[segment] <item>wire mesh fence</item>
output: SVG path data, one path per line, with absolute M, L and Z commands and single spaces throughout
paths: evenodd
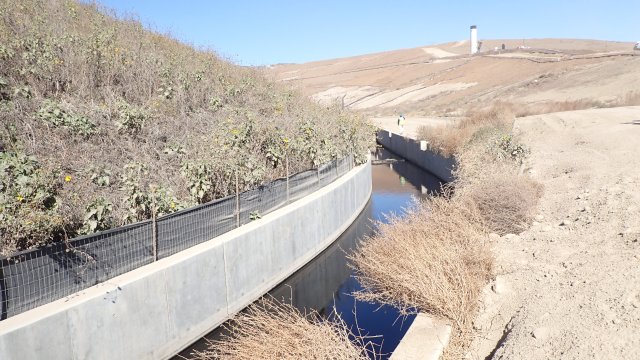
M 79 237 L 67 243 L 57 243 L 35 250 L 21 252 L 9 258 L 2 259 L 0 273 L 1 312 L 0 319 L 6 318 L 66 296 L 154 261 L 153 249 L 152 225 L 151 221 L 145 221 L 91 235 Z
M 161 217 L 157 219 L 157 252 L 158 258 L 163 258 L 223 234 L 237 227 L 236 214 L 236 196 L 229 196 L 205 204 L 187 209 Z
M 263 216 L 311 193 L 329 184 L 353 168 L 353 157 L 350 155 L 342 159 L 336 160 L 316 168 L 273 181 L 257 188 L 157 218 L 73 239 L 65 243 L 52 244 L 42 248 L 20 252 L 8 258 L 0 258 L 0 320 L 4 319 L 73 294 L 86 288 L 214 238 Z
M 291 201 L 294 201 L 308 195 L 313 192 L 319 188 L 319 178 L 317 170 L 311 170 L 303 172 L 294 175 L 290 177 L 289 182 L 290 195 L 289 196 Z
M 244 192 L 240 194 L 239 203 L 239 224 L 242 225 L 246 224 L 261 217 L 262 215 L 267 214 L 287 204 L 287 179 L 279 179 L 255 189 Z

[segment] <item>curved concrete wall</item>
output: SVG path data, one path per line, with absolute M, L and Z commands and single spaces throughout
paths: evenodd
M 424 141 L 420 142 L 385 130 L 377 132 L 377 141 L 387 149 L 408 160 L 417 166 L 435 175 L 446 182 L 450 182 L 454 180 L 452 172 L 456 166 L 456 160 L 452 157 L 445 157 L 428 149 L 428 144 Z
M 371 162 L 356 168 L 324 188 L 304 198 L 224 235 L 65 298 L 0 322 L 0 359 L 167 359 L 210 331 L 268 291 L 316 256 L 344 232 L 365 206 L 371 194 Z

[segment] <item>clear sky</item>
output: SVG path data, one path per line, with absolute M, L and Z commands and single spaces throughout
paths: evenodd
M 640 0 L 483 0 L 442 0 L 438 1 L 418 0 L 315 0 L 254 0 L 97 0 L 102 4 L 121 13 L 133 14 L 153 30 L 166 33 L 195 46 L 212 49 L 222 56 L 242 65 L 263 65 L 281 63 L 296 63 L 371 53 L 467 39 L 470 25 L 478 25 L 479 39 L 564 38 L 575 38 L 626 41 L 640 41 Z

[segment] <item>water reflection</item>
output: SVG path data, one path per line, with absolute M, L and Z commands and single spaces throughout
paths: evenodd
M 379 336 L 370 339 L 385 358 L 393 351 L 413 320 L 413 317 L 401 318 L 397 310 L 389 306 L 383 306 L 356 301 L 351 294 L 362 289 L 347 263 L 346 254 L 352 251 L 360 240 L 374 233 L 376 221 L 386 222 L 386 215 L 393 214 L 400 215 L 411 206 L 415 198 L 424 197 L 440 189 L 440 181 L 434 176 L 419 169 L 408 162 L 399 161 L 394 163 L 376 165 L 372 166 L 373 184 L 372 197 L 356 220 L 336 241 L 317 257 L 270 292 L 273 297 L 289 302 L 299 309 L 304 310 L 314 309 L 324 316 L 337 313 L 353 331 L 362 335 Z M 189 353 L 194 349 L 204 350 L 206 344 L 202 339 L 179 355 L 189 358 Z M 398 159 L 395 155 L 382 149 L 373 154 L 375 159 Z M 219 338 L 221 332 L 215 330 L 205 338 L 211 339 Z

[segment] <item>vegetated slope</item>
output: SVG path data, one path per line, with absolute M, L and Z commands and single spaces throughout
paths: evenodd
M 369 129 L 359 117 L 336 109 L 320 107 L 285 87 L 266 80 L 257 70 L 237 66 L 224 61 L 211 52 L 197 50 L 168 37 L 146 30 L 138 21 L 116 18 L 104 9 L 74 1 L 20 0 L 0 3 L 0 254 L 148 218 L 153 210 L 162 215 L 235 192 L 237 174 L 241 191 L 285 174 L 287 158 L 290 174 L 354 152 L 358 161 L 363 160 L 372 137 Z
M 389 115 L 401 112 L 417 115 L 459 115 L 461 109 L 483 106 L 496 100 L 536 105 L 568 101 L 592 101 L 591 105 L 600 106 L 621 102 L 632 91 L 640 88 L 640 51 L 633 52 L 633 43 L 564 39 L 530 39 L 524 40 L 484 40 L 481 53 L 469 56 L 469 43 L 465 41 L 301 64 L 274 65 L 270 70 L 274 77 L 284 82 L 294 83 L 306 94 L 323 103 L 335 102 L 371 115 Z M 502 43 L 507 48 L 501 51 Z

